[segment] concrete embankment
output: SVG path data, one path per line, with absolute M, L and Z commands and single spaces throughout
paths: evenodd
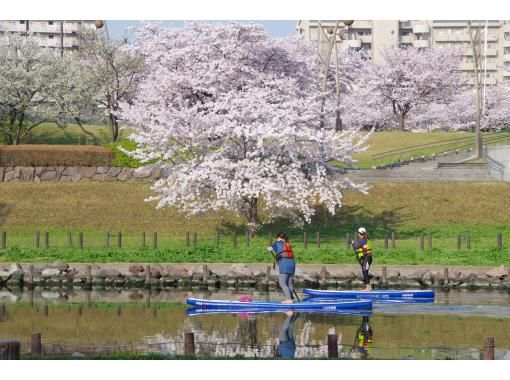
M 277 287 L 278 272 L 266 264 L 204 264 L 186 263 L 182 264 L 170 263 L 137 263 L 133 264 L 125 263 L 93 264 L 55 262 L 51 264 L 0 264 L 0 287 L 36 288 L 69 288 L 76 289 L 151 288 L 155 289 L 200 287 L 214 289 L 228 289 L 249 288 L 264 289 Z M 375 265 L 372 270 L 374 286 L 390 288 L 449 288 L 472 289 L 510 289 L 509 268 L 503 266 L 491 267 L 418 265 Z M 333 289 L 359 288 L 363 284 L 359 265 L 335 264 L 299 264 L 295 277 L 296 287 L 317 287 Z

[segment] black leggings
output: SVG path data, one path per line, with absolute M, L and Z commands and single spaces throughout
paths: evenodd
M 360 263 L 362 270 L 363 277 L 363 281 L 366 285 L 370 285 L 370 280 L 369 271 L 372 261 L 372 256 L 366 255 L 366 257 L 365 255 L 361 261 L 360 259 Z

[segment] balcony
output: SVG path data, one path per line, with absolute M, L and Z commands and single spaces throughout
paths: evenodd
M 372 35 L 360 35 L 362 36 L 358 36 L 357 39 L 361 40 L 362 43 L 372 43 L 373 41 Z
M 423 24 L 419 23 L 417 24 L 413 24 L 412 29 L 414 34 L 423 34 L 430 33 L 430 28 L 428 24 Z
M 356 48 L 361 48 L 362 44 L 362 43 L 361 39 L 355 39 L 353 40 L 347 40 L 345 41 L 348 47 L 351 48 L 355 49 Z
M 411 35 L 406 35 L 404 36 L 400 36 L 400 43 L 404 43 L 408 44 L 409 43 L 413 43 L 414 40 L 415 42 L 415 37 Z
M 487 50 L 487 56 L 496 56 L 498 55 L 498 51 L 497 49 L 489 48 Z M 464 51 L 464 56 L 472 56 L 473 54 L 473 52 L 471 46 L 467 46 L 465 52 Z M 484 54 L 484 49 L 482 45 L 482 57 Z
M 464 71 L 474 71 L 474 66 L 472 62 L 461 62 L 459 65 L 459 70 Z M 491 71 L 496 71 L 497 69 L 497 64 L 494 62 L 487 62 L 487 65 L 486 70 Z M 483 70 L 483 61 L 480 69 Z
M 505 62 L 510 62 L 510 53 L 506 53 L 508 54 L 504 54 L 503 59 Z
M 428 48 L 430 45 L 429 40 L 414 40 L 413 42 L 413 46 L 416 48 Z

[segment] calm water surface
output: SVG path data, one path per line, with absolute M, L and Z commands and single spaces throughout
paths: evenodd
M 184 350 L 184 332 L 194 332 L 196 353 L 218 356 L 232 356 L 236 355 L 268 357 L 277 355 L 290 358 L 327 357 L 327 334 L 334 332 L 338 335 L 339 355 L 345 358 L 359 358 L 432 359 L 436 358 L 479 359 L 484 337 L 494 335 L 496 344 L 496 358 L 510 359 L 510 293 L 503 291 L 461 291 L 437 292 L 434 304 L 401 304 L 375 303 L 372 311 L 359 314 L 323 313 L 259 313 L 190 315 L 184 302 L 187 297 L 218 299 L 237 299 L 248 296 L 255 300 L 283 300 L 282 293 L 181 291 L 83 291 L 41 290 L 18 292 L 2 289 L 0 293 L 0 304 L 5 306 L 5 313 L 0 316 L 0 339 L 13 338 L 22 341 L 22 351 L 30 352 L 30 333 L 41 332 L 44 353 L 107 353 L 130 350 L 168 354 L 182 354 Z

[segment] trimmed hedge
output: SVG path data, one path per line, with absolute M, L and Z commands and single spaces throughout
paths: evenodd
M 103 147 L 75 145 L 31 145 L 0 146 L 0 166 L 5 167 L 23 166 L 27 167 L 46 166 L 103 166 L 107 167 L 112 166 L 114 155 L 111 150 Z

